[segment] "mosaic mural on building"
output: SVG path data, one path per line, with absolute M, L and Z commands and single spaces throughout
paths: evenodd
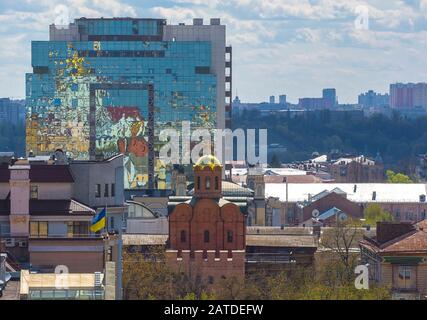
M 153 148 L 156 156 L 163 144 L 156 139 L 161 129 L 168 128 L 180 129 L 183 120 L 191 121 L 192 128 L 214 128 L 216 116 L 216 77 L 207 72 L 211 62 L 209 42 L 119 41 L 33 41 L 32 46 L 32 59 L 33 73 L 26 75 L 27 117 L 27 152 L 31 151 L 36 154 L 49 154 L 59 148 L 64 150 L 70 158 L 81 160 L 89 160 L 94 156 L 106 158 L 119 152 L 125 154 L 125 188 L 147 188 L 149 177 L 149 135 L 148 124 L 149 114 L 148 91 L 124 87 L 128 84 L 152 84 L 154 88 L 154 131 Z M 164 189 L 170 187 L 171 168 L 158 159 L 154 158 L 154 188 Z M 95 91 L 95 114 L 92 121 L 90 116 L 91 110 L 90 84 L 117 84 L 123 85 L 119 88 L 100 89 Z M 91 139 L 94 139 L 95 155 L 90 154 Z M 91 126 L 95 128 L 95 136 L 91 138 Z

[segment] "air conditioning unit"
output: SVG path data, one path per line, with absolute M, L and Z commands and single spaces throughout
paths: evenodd
M 19 241 L 18 243 L 19 247 L 27 247 L 28 245 L 27 241 Z
M 15 239 L 11 238 L 7 238 L 5 242 L 5 246 L 8 247 L 15 247 Z

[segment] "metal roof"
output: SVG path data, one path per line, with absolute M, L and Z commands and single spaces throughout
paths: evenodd
M 312 235 L 286 235 L 280 234 L 272 235 L 260 234 L 254 235 L 249 233 L 246 237 L 246 246 L 256 246 L 279 247 L 306 247 L 317 248 L 318 244 L 317 237 Z
M 419 183 L 403 184 L 381 183 L 292 183 L 288 184 L 288 202 L 300 202 L 308 200 L 309 198 L 326 190 L 331 191 L 336 188 L 338 188 L 347 194 L 347 198 L 351 201 L 360 203 L 373 202 L 395 202 L 420 203 L 420 195 L 426 195 L 426 185 Z M 286 201 L 286 184 L 266 184 L 265 191 L 266 198 L 271 197 L 278 197 L 282 202 Z M 372 198 L 375 193 L 375 199 Z

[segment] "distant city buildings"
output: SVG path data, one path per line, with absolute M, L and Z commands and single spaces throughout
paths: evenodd
M 393 109 L 405 109 L 418 108 L 427 109 L 427 83 L 397 83 L 393 84 L 390 84 L 390 107 Z
M 338 103 L 336 93 L 336 89 L 334 88 L 327 88 L 322 90 L 322 98 L 327 101 L 331 105 L 329 106 L 335 107 L 337 104 Z
M 0 123 L 4 122 L 15 125 L 24 125 L 25 121 L 25 100 L 12 100 L 8 98 L 0 98 Z
M 335 182 L 340 183 L 377 183 L 384 182 L 385 178 L 384 172 L 384 168 L 381 157 L 378 155 L 375 160 L 362 156 L 353 156 L 340 158 L 330 164 L 329 169 L 331 175 Z
M 237 95 L 232 102 L 232 109 L 234 114 L 240 114 L 243 112 L 253 110 L 257 110 L 261 112 L 267 112 L 285 110 L 289 108 L 289 104 L 288 104 L 286 99 L 286 95 L 282 94 L 283 95 L 279 95 L 279 100 L 277 104 L 276 100 L 274 95 L 270 96 L 268 102 L 254 103 L 242 103 L 239 97 Z
M 330 102 L 322 98 L 300 98 L 298 104 L 299 107 L 303 109 L 326 109 L 330 107 Z
M 336 90 L 337 89 L 333 88 L 322 89 L 322 97 L 320 98 L 300 98 L 298 104 L 299 107 L 303 109 L 329 109 L 335 107 L 338 103 L 336 95 Z
M 365 108 L 375 108 L 388 107 L 390 102 L 389 101 L 390 97 L 388 93 L 384 94 L 377 93 L 372 90 L 370 90 L 364 93 L 363 93 L 358 96 L 358 104 Z

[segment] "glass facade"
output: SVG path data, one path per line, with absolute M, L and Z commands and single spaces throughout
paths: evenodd
M 211 71 L 211 41 L 162 41 L 162 31 L 165 21 L 158 19 L 82 19 L 77 20 L 65 29 L 51 29 L 51 41 L 32 41 L 32 73 L 26 75 L 27 119 L 26 153 L 32 151 L 36 154 L 50 154 L 57 149 L 63 149 L 72 159 L 87 160 L 101 157 L 106 158 L 118 153 L 125 153 L 125 188 L 149 188 L 170 189 L 171 168 L 158 159 L 159 151 L 163 143 L 158 140 L 159 131 L 166 128 L 181 129 L 182 121 L 191 121 L 192 128 L 216 128 L 217 86 L 216 76 Z
M 27 300 L 104 300 L 104 289 L 82 289 L 78 288 L 70 289 L 41 288 L 31 288 L 27 297 Z

